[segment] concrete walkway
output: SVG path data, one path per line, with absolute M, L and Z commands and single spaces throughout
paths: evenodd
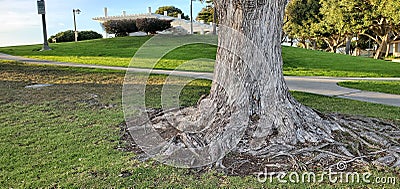
M 291 76 L 286 76 L 285 78 L 290 90 L 305 92 L 322 95 L 342 98 L 388 105 L 400 107 L 400 95 L 395 95 L 382 93 L 363 91 L 355 89 L 344 88 L 337 85 L 338 82 L 356 80 L 369 80 L 382 81 L 386 80 L 391 81 L 400 81 L 400 78 L 348 78 L 326 77 L 313 77 Z M 205 79 L 212 79 L 213 75 L 212 73 L 177 71 L 155 70 L 136 68 L 115 67 L 109 66 L 92 65 L 50 61 L 33 59 L 3 54 L 0 53 L 0 59 L 7 60 L 13 60 L 26 63 L 48 65 L 66 66 L 70 67 L 91 68 L 118 70 L 134 72 L 140 72 L 171 75 L 191 77 Z

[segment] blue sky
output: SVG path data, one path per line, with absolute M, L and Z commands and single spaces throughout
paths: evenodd
M 81 14 L 77 15 L 77 26 L 78 30 L 93 30 L 103 34 L 103 32 L 98 22 L 92 20 L 92 17 L 104 16 L 104 7 L 107 7 L 109 16 L 116 15 L 121 15 L 124 10 L 128 14 L 143 13 L 147 13 L 147 7 L 152 7 L 153 13 L 159 6 L 172 5 L 179 8 L 187 15 L 190 13 L 190 0 L 135 0 L 131 1 L 123 0 L 45 0 L 46 4 L 46 13 L 48 37 L 61 31 L 73 29 L 73 20 L 72 9 L 81 9 Z M 7 46 L 29 44 L 37 44 L 42 43 L 43 39 L 41 20 L 41 16 L 37 14 L 37 4 L 36 0 L 0 0 L 0 46 Z M 194 1 L 193 7 L 194 17 L 196 17 L 198 12 L 206 5 Z

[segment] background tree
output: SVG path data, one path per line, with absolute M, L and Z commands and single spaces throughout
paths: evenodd
M 215 35 L 217 31 L 217 26 L 218 22 L 217 13 L 218 13 L 215 5 L 213 0 L 199 0 L 200 2 L 205 3 L 207 4 L 206 8 L 203 8 L 201 12 L 205 13 L 204 14 L 203 16 L 198 15 L 199 19 L 195 18 L 198 20 L 202 20 L 203 19 L 199 17 L 203 17 L 204 21 L 206 19 L 208 19 L 208 21 L 214 23 L 213 25 L 213 29 L 212 34 L 214 34 Z M 210 15 L 212 15 L 212 21 L 210 21 Z M 212 11 L 211 9 L 212 7 Z
M 359 8 L 362 6 L 362 2 L 359 0 L 350 1 L 346 0 L 321 0 L 321 5 L 320 12 L 322 16 L 320 19 L 319 24 L 317 24 L 317 29 L 322 38 L 329 46 L 331 52 L 336 52 L 337 48 L 338 48 L 346 44 L 346 54 L 350 54 L 350 47 L 352 38 L 358 34 L 362 29 L 362 14 Z
M 190 20 L 189 16 L 184 14 L 182 10 L 173 6 L 162 6 L 157 9 L 155 13 L 158 14 L 163 15 L 165 10 L 166 12 L 167 10 L 168 16 L 175 17 L 177 17 L 179 13 L 180 15 L 181 13 L 182 19 L 189 20 Z
M 306 41 L 316 40 L 316 25 L 319 23 L 322 16 L 320 12 L 321 5 L 319 4 L 319 0 L 293 0 L 289 2 L 289 3 L 286 9 L 285 17 L 286 21 L 285 22 L 284 29 L 285 33 L 289 35 L 289 37 L 293 38 L 298 39 L 303 48 L 307 47 Z
M 103 25 L 105 29 L 106 32 L 110 34 L 115 34 L 116 37 L 124 36 L 128 36 L 129 34 L 130 33 L 139 31 L 136 25 L 136 21 L 134 20 L 129 19 L 125 19 L 123 20 L 109 20 L 103 23 Z
M 351 39 L 359 34 L 367 36 L 379 45 L 374 58 L 378 59 L 388 55 L 389 50 L 388 45 L 394 40 L 399 39 L 400 17 L 398 13 L 400 12 L 400 1 L 388 0 L 356 0 L 352 1 L 344 0 L 294 0 L 289 3 L 286 13 L 288 20 L 284 28 L 287 33 L 291 36 L 298 39 L 304 47 L 307 40 L 323 39 L 329 47 L 331 52 L 336 52 L 336 49 L 346 44 L 346 53 L 349 54 L 350 49 Z
M 218 23 L 215 12 L 215 7 L 212 1 L 213 0 L 208 0 L 204 1 L 201 1 L 206 3 L 206 7 L 205 7 L 199 12 L 197 18 L 196 16 L 196 20 L 203 20 L 208 23 L 212 22 L 213 23 Z
M 208 7 L 202 8 L 202 9 L 198 14 L 196 18 L 197 21 L 203 20 L 204 21 L 207 23 L 213 22 L 214 12 L 214 8 L 212 7 L 206 6 Z
M 379 59 L 387 55 L 389 50 L 388 45 L 394 40 L 398 39 L 400 34 L 399 32 L 400 24 L 400 1 L 392 0 L 364 0 L 363 12 L 364 18 L 363 20 L 365 29 L 362 34 L 367 36 L 371 39 L 375 41 L 379 46 L 377 50 L 374 58 Z M 373 34 L 368 34 L 367 30 L 372 31 Z

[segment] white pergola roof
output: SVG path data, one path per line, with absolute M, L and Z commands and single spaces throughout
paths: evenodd
M 139 14 L 121 15 L 116 16 L 98 17 L 92 18 L 93 20 L 98 21 L 102 23 L 109 20 L 117 20 L 130 19 L 147 18 L 156 18 L 166 20 L 172 20 L 179 19 L 173 17 L 161 15 L 153 13 L 142 13 L 144 14 Z

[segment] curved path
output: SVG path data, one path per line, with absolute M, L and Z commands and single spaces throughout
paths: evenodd
M 383 93 L 365 91 L 341 87 L 336 84 L 339 82 L 353 80 L 382 80 L 400 81 L 400 78 L 348 78 L 326 77 L 314 77 L 292 76 L 286 76 L 285 78 L 290 90 L 305 92 L 328 96 L 375 103 L 400 107 L 400 95 L 387 94 Z M 161 74 L 192 77 L 212 80 L 213 74 L 211 73 L 179 71 L 157 70 L 135 68 L 116 67 L 96 65 L 82 64 L 49 61 L 33 59 L 9 55 L 0 53 L 0 59 L 7 60 L 13 60 L 26 63 L 37 64 L 65 66 L 71 67 L 92 68 L 118 70 L 136 72 L 151 72 L 155 74 Z

